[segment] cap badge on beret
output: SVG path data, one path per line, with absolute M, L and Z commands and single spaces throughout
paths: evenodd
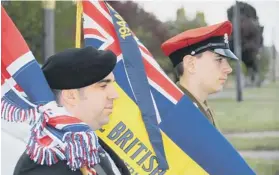
M 224 43 L 228 44 L 229 43 L 228 38 L 228 34 L 226 32 L 224 35 Z

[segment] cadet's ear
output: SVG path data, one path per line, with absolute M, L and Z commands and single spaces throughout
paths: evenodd
M 183 64 L 185 71 L 189 72 L 190 74 L 195 73 L 196 61 L 196 57 L 195 57 L 191 55 L 188 55 L 184 56 L 183 60 Z

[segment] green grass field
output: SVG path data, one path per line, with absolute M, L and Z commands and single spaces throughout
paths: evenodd
M 279 173 L 279 160 L 268 160 L 252 159 L 247 159 L 246 161 L 250 166 L 257 174 L 258 175 L 278 175 Z
M 249 89 L 244 89 L 243 93 L 244 101 L 239 103 L 234 99 L 223 98 L 219 99 L 215 99 L 209 100 L 209 104 L 213 110 L 215 114 L 215 118 L 217 125 L 223 133 L 232 132 L 260 131 L 279 130 L 279 83 L 275 83 L 277 84 L 272 84 L 266 87 Z
M 262 138 L 230 138 L 228 139 L 230 142 L 236 149 L 241 150 L 279 150 L 279 137 L 266 137 Z
M 215 119 L 217 126 L 221 131 L 223 133 L 243 132 L 258 131 L 279 131 L 279 82 L 259 88 L 254 88 L 244 89 L 243 93 L 244 101 L 239 103 L 234 99 L 229 98 L 225 98 L 213 99 L 209 100 L 209 104 L 215 114 Z M 279 137 L 272 137 L 250 138 L 232 137 L 228 139 L 237 150 L 279 150 Z M 246 159 L 247 162 L 256 173 L 258 175 L 279 175 L 279 160 L 251 159 Z M 235 97 L 235 94 L 231 95 Z

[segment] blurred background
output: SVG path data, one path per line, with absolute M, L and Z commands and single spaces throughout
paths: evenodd
M 233 35 L 230 39 L 230 47 L 242 61 L 236 62 L 230 62 L 234 70 L 227 83 L 224 91 L 210 96 L 209 104 L 214 112 L 218 128 L 247 161 L 258 174 L 269 175 L 279 175 L 279 52 L 279 1 L 271 0 L 259 1 L 202 1 L 197 1 L 110 1 L 111 6 L 123 17 L 136 35 L 149 50 L 167 74 L 173 81 L 177 81 L 171 62 L 162 52 L 160 47 L 163 42 L 175 35 L 189 29 L 215 24 L 229 19 L 234 25 Z M 0 1 L 24 37 L 38 62 L 42 64 L 47 57 L 66 48 L 75 47 L 76 17 L 76 3 L 72 1 Z M 17 160 L 24 150 L 28 135 L 28 126 L 24 124 L 20 126 L 2 121 L 1 130 L 2 149 L 1 164 L 7 170 L 2 170 L 2 174 L 11 174 Z M 8 157 L 10 161 L 3 161 Z M 16 147 L 15 151 L 12 147 Z

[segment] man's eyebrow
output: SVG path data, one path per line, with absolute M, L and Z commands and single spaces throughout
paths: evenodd
M 106 83 L 115 82 L 115 80 L 109 79 L 105 79 L 101 80 L 98 82 L 96 83 Z

